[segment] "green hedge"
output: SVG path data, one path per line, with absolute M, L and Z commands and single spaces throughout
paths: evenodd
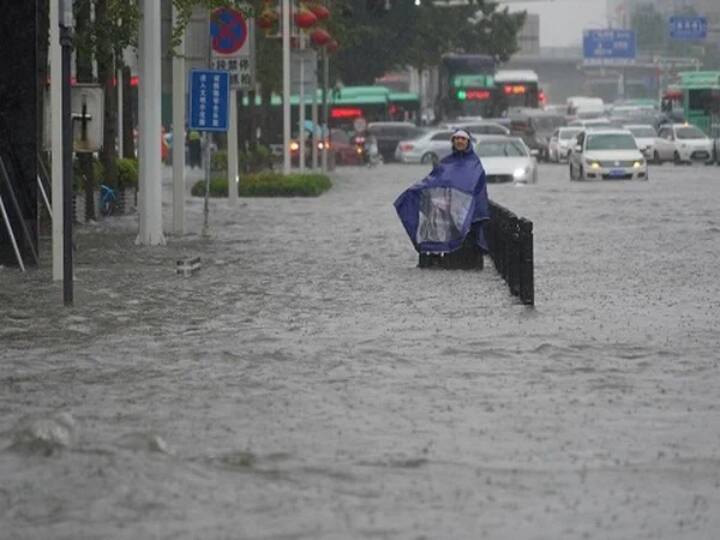
M 317 196 L 330 189 L 331 181 L 326 175 L 318 174 L 291 174 L 286 176 L 280 173 L 270 172 L 241 176 L 239 184 L 239 195 L 246 197 L 260 196 L 269 197 Z M 219 197 L 226 197 L 228 193 L 228 187 L 227 178 L 217 177 L 210 180 L 210 196 Z M 205 180 L 200 180 L 194 184 L 191 191 L 193 196 L 205 196 Z
M 133 187 L 137 188 L 139 175 L 138 167 L 138 163 L 136 159 L 129 158 L 117 159 L 118 175 L 118 186 L 121 188 L 126 188 Z
M 139 176 L 138 163 L 136 159 L 128 158 L 125 158 L 116 160 L 118 171 L 118 188 L 134 187 L 138 188 Z M 103 166 L 97 157 L 93 155 L 91 159 L 94 173 L 94 184 L 93 186 L 96 190 L 102 183 L 106 183 Z M 73 162 L 74 184 L 74 191 L 81 192 L 84 188 L 79 159 L 76 157 Z

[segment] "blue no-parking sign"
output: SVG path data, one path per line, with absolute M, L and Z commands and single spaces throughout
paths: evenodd
M 229 75 L 227 71 L 209 70 L 192 70 L 190 74 L 189 126 L 190 130 L 205 131 L 228 131 L 229 92 Z
M 671 16 L 669 22 L 670 38 L 677 40 L 704 40 L 707 36 L 707 19 L 704 17 L 690 16 Z

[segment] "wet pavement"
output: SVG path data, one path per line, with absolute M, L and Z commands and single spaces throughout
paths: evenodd
M 720 528 L 720 352 L 720 274 L 716 268 L 720 244 L 720 167 L 652 167 L 649 182 L 570 183 L 565 166 L 542 165 L 537 185 L 489 185 L 490 198 L 535 222 L 536 308 L 522 307 L 488 263 L 483 271 L 422 270 L 392 207 L 393 198 L 428 170 L 423 166 L 386 165 L 375 169 L 339 168 L 331 191 L 315 199 L 242 199 L 235 209 L 219 199 L 211 202 L 211 239 L 201 238 L 202 202 L 192 198 L 188 208 L 189 236 L 169 237 L 166 247 L 136 247 L 137 216 L 113 218 L 79 228 L 75 308 L 63 309 L 61 284 L 51 282 L 47 250 L 43 268 L 23 276 L 13 268 L 0 268 L 0 538 L 405 539 L 715 539 Z M 190 279 L 175 274 L 176 259 L 200 255 L 204 267 Z M 170 198 L 164 208 L 166 231 L 171 226 Z

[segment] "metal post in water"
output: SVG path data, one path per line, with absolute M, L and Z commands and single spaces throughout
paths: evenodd
M 63 298 L 65 306 L 73 306 L 73 244 L 72 239 L 73 235 L 72 220 L 73 215 L 72 194 L 73 169 L 72 165 L 73 151 L 73 133 L 71 103 L 71 69 L 73 12 L 72 7 L 72 0 L 61 0 L 60 19 L 60 42 L 62 50 L 62 97 L 61 101 L 62 113 L 63 198 Z
M 329 75 L 329 70 L 328 66 L 329 60 L 327 48 L 323 46 L 322 50 L 323 62 L 323 87 L 322 92 L 323 124 L 323 134 L 324 140 L 322 158 L 322 169 L 323 173 L 327 173 L 328 169 L 328 147 L 330 143 L 330 132 L 328 124 L 328 97 Z
M 282 0 L 282 41 L 283 73 L 283 174 L 288 175 L 291 169 L 290 148 L 291 113 L 290 106 L 290 0 Z
M 211 152 L 210 148 L 211 140 L 211 136 L 209 132 L 204 132 L 204 139 L 205 144 L 204 153 L 204 161 L 205 183 L 204 212 L 204 219 L 202 232 L 202 236 L 206 237 L 210 235 L 209 224 L 209 197 L 210 185 L 211 163 L 210 165 L 211 157 Z

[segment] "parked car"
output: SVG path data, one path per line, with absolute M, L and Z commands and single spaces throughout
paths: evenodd
M 394 160 L 396 147 L 400 141 L 414 138 L 426 131 L 410 122 L 372 122 L 368 124 L 367 131 L 376 138 L 379 151 L 384 161 L 387 162 Z
M 582 129 L 578 127 L 562 127 L 555 130 L 552 135 L 548 144 L 548 155 L 550 161 L 558 163 L 568 160 L 569 153 L 577 135 Z
M 604 180 L 625 179 L 648 180 L 647 162 L 638 148 L 635 139 L 630 131 L 616 128 L 583 130 L 576 137 L 575 146 L 570 154 L 569 165 L 570 180 L 585 180 L 600 179 Z
M 653 159 L 657 164 L 666 161 L 673 161 L 677 163 L 688 163 L 699 161 L 711 164 L 713 157 L 713 141 L 701 130 L 695 126 L 687 124 L 667 124 L 661 126 L 655 141 L 653 153 Z
M 435 129 L 426 132 L 416 138 L 398 142 L 395 156 L 396 160 L 405 163 L 430 163 L 438 160 L 448 155 L 452 152 L 451 141 L 451 136 L 454 130 L 446 129 Z
M 604 128 L 613 127 L 609 119 L 604 117 L 599 118 L 581 119 L 576 119 L 568 123 L 568 126 L 573 127 L 580 127 L 585 129 L 590 128 Z
M 508 182 L 537 183 L 537 161 L 531 154 L 529 149 L 520 137 L 492 136 L 479 136 L 475 148 L 477 155 L 479 156 L 486 173 L 486 179 L 487 183 L 500 182 Z
M 622 128 L 629 130 L 633 135 L 639 148 L 647 160 L 653 158 L 655 140 L 657 137 L 657 133 L 652 125 L 634 124 L 627 124 Z

